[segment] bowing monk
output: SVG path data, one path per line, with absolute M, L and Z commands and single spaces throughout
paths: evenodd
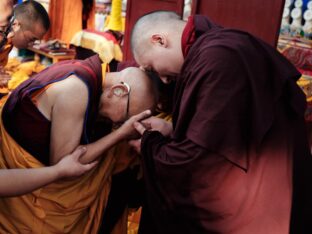
M 26 81 L 11 93 L 3 107 L 2 118 L 3 124 L 1 128 L 4 141 L 2 145 L 2 159 L 5 163 L 1 166 L 13 167 L 53 165 L 62 160 L 63 155 L 71 152 L 80 144 L 87 145 L 87 152 L 79 158 L 82 163 L 90 163 L 99 159 L 99 166 L 79 179 L 54 183 L 19 199 L 0 199 L 1 209 L 0 214 L 1 232 L 16 233 L 21 229 L 35 233 L 97 233 L 100 223 L 103 210 L 107 202 L 110 185 L 110 178 L 118 159 L 111 154 L 106 155 L 105 152 L 116 143 L 130 136 L 135 131 L 132 126 L 133 122 L 150 115 L 150 112 L 142 112 L 148 109 L 152 110 L 156 103 L 156 95 L 152 81 L 138 68 L 129 68 L 119 72 L 106 72 L 109 66 L 100 61 L 98 54 L 85 60 L 77 60 L 61 62 L 50 67 Z M 122 123 L 128 120 L 124 125 L 108 135 L 97 138 L 94 133 L 97 129 L 95 123 L 99 116 L 109 119 L 116 123 Z M 11 212 L 18 205 L 19 213 Z M 141 112 L 135 119 L 129 117 Z M 19 156 L 16 152 L 23 152 L 23 157 Z M 106 131 L 111 129 L 106 126 Z
M 46 167 L 35 169 L 12 169 L 8 170 L 2 169 L 0 171 L 0 196 L 15 196 L 27 193 L 54 181 L 64 177 L 70 177 L 77 176 L 85 172 L 93 167 L 95 163 L 84 165 L 79 162 L 79 156 L 85 151 L 83 148 L 79 148 L 71 155 L 62 159 L 59 163 L 50 167 Z M 9 0 L 2 0 L 0 3 L 0 44 L 5 45 L 4 41 L 9 37 L 10 27 L 9 23 L 11 19 L 13 11 L 13 1 Z M 2 46 L 0 46 L 0 52 L 2 57 Z
M 165 83 L 175 80 L 176 84 L 174 95 L 173 125 L 153 117 L 145 121 L 154 131 L 147 130 L 139 123 L 134 124 L 142 136 L 141 150 L 147 194 L 147 203 L 142 212 L 141 233 L 206 233 L 261 234 L 312 233 L 312 176 L 312 164 L 305 130 L 304 113 L 306 105 L 305 96 L 296 83 L 300 76 L 295 67 L 273 48 L 261 40 L 246 32 L 220 27 L 204 16 L 191 16 L 186 23 L 176 13 L 160 11 L 143 16 L 138 20 L 133 29 L 131 43 L 133 54 L 138 64 L 148 71 L 155 71 Z

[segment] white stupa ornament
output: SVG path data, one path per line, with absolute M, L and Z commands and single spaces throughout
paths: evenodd
M 302 8 L 303 4 L 303 1 L 301 0 L 296 0 L 294 4 L 294 7 L 297 8 Z
M 302 10 L 299 8 L 294 8 L 291 12 L 292 22 L 291 26 L 294 27 L 299 28 L 297 27 L 301 27 L 302 15 Z
M 312 32 L 312 9 L 307 9 L 309 10 L 306 10 L 303 17 L 304 17 L 305 21 L 305 23 L 302 29 L 303 29 L 304 32 L 307 37 L 311 37 L 310 36 Z
M 290 12 L 289 8 L 284 8 L 282 20 L 282 27 L 289 26 L 290 18 Z
M 302 26 L 301 21 L 302 23 L 302 9 L 300 8 L 294 8 L 291 12 L 292 22 L 290 26 L 290 32 L 292 36 L 300 36 L 301 34 Z
M 307 4 L 307 8 L 310 10 L 312 10 L 312 1 L 309 1 Z
M 286 8 L 290 8 L 291 4 L 292 4 L 292 0 L 286 0 L 285 3 L 284 7 Z

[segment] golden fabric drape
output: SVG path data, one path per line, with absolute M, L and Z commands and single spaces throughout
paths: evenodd
M 82 30 L 82 9 L 83 5 L 81 0 L 51 0 L 49 7 L 49 13 L 51 25 L 50 29 L 47 35 L 47 38 L 59 39 L 67 43 L 69 43 L 72 38 L 74 34 Z M 94 27 L 94 17 L 95 11 L 93 6 L 93 10 L 90 13 L 88 23 L 87 22 L 88 28 L 93 29 Z

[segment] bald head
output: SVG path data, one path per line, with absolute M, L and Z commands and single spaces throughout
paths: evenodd
M 31 29 L 35 24 L 40 23 L 43 28 L 47 31 L 48 30 L 50 26 L 50 22 L 48 14 L 44 7 L 39 3 L 35 1 L 31 0 L 29 0 L 17 5 L 14 9 L 14 13 L 16 18 L 21 22 L 22 22 L 25 28 L 27 29 Z
M 29 0 L 17 5 L 14 9 L 15 20 L 13 26 L 14 34 L 15 34 L 12 40 L 13 45 L 19 49 L 26 48 L 37 40 L 41 40 L 49 28 L 50 26 L 50 22 L 48 14 L 44 7 L 38 2 L 31 0 Z
M 168 83 L 175 79 L 179 75 L 184 61 L 184 57 L 182 51 L 181 41 L 186 22 L 182 20 L 180 16 L 173 12 L 167 11 L 157 11 L 141 17 L 136 23 L 133 29 L 131 37 L 131 45 L 133 54 L 136 61 L 141 67 L 147 71 L 152 71 L 157 73 L 160 78 L 164 83 Z
M 176 27 L 182 23 L 183 23 L 180 16 L 174 12 L 168 11 L 156 11 L 145 15 L 138 19 L 133 28 L 131 36 L 131 47 L 134 54 L 145 47 L 149 45 L 147 43 L 152 33 L 157 33 L 162 32 L 162 33 L 175 31 Z
M 130 116 L 137 114 L 143 111 L 148 109 L 153 110 L 156 106 L 158 96 L 157 93 L 156 88 L 152 79 L 148 77 L 146 73 L 140 69 L 135 67 L 130 67 L 125 69 L 120 72 L 120 79 L 130 85 L 131 90 L 130 93 L 130 107 L 129 112 Z
M 134 115 L 141 113 L 142 111 L 149 110 L 153 111 L 157 105 L 158 97 L 157 90 L 152 79 L 148 77 L 146 73 L 140 69 L 135 67 L 131 67 L 125 69 L 120 72 L 107 73 L 103 85 L 103 92 L 101 96 L 100 104 L 99 108 L 99 112 L 101 116 L 106 117 L 117 123 L 124 122 L 128 118 Z

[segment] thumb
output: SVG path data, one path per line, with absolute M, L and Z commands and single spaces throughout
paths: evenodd
M 144 111 L 140 113 L 135 116 L 134 115 L 135 121 L 139 121 L 146 118 L 151 116 L 151 111 L 149 110 L 145 110 L 147 111 Z
M 139 122 L 135 122 L 133 125 L 136 130 L 142 135 L 143 135 L 146 130 L 146 129 L 143 124 L 142 124 Z
M 73 157 L 77 159 L 79 159 L 87 150 L 85 146 L 80 146 L 76 148 L 72 154 Z
M 83 166 L 86 172 L 87 171 L 88 171 L 95 167 L 98 163 L 98 161 L 95 161 L 84 165 Z

